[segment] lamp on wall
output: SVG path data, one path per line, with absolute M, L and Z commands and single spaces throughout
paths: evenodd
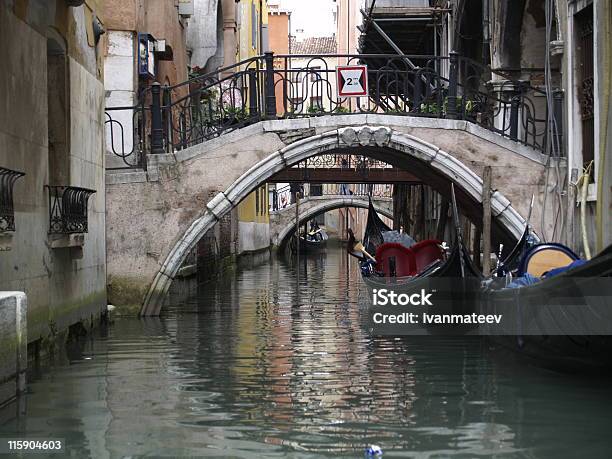
M 94 16 L 93 21 L 93 28 L 95 40 L 96 45 L 98 43 L 100 38 L 106 31 L 103 25 L 97 16 Z

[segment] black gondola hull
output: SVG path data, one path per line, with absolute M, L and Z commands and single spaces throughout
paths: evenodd
M 545 367 L 565 371 L 582 371 L 586 369 L 612 371 L 612 255 L 609 251 L 579 267 L 531 285 L 515 288 L 500 288 L 494 283 L 483 290 L 479 304 L 479 312 L 483 314 L 503 314 L 502 325 L 481 330 L 494 343 L 509 349 Z

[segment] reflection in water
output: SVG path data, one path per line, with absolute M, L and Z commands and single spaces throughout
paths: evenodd
M 0 436 L 65 438 L 73 457 L 121 457 L 125 455 L 312 458 L 317 457 L 362 457 L 365 446 L 378 443 L 388 457 L 492 456 L 499 457 L 563 457 L 573 450 L 585 457 L 606 457 L 610 448 L 609 423 L 612 396 L 606 382 L 577 380 L 517 364 L 496 355 L 479 339 L 433 337 L 371 338 L 362 325 L 363 286 L 356 267 L 341 250 L 330 248 L 327 252 L 300 258 L 298 277 L 294 267 L 278 260 L 225 277 L 217 282 L 199 286 L 179 286 L 162 319 L 119 320 L 106 333 L 84 343 L 78 354 L 71 353 L 71 360 L 47 370 L 30 385 L 25 415 L 0 425 Z

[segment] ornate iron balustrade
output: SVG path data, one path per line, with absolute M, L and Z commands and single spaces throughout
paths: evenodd
M 388 163 L 370 158 L 364 155 L 346 154 L 324 154 L 310 157 L 293 167 L 306 168 L 330 168 L 351 169 L 359 171 L 375 168 L 390 168 L 393 166 Z
M 383 113 L 396 115 L 468 120 L 501 135 L 543 151 L 546 144 L 547 103 L 544 92 L 508 74 L 496 72 L 470 59 L 451 53 L 449 57 L 383 54 L 355 55 L 338 54 L 318 56 L 298 55 L 275 55 L 267 53 L 169 87 L 153 86 L 141 95 L 139 104 L 132 108 L 135 119 L 132 146 L 138 145 L 139 152 L 163 153 L 183 149 L 263 119 L 291 118 L 360 113 Z M 336 86 L 337 82 L 336 65 L 367 64 L 368 96 L 358 98 L 342 98 L 337 95 Z M 115 129 L 114 139 L 122 138 L 118 113 L 122 108 L 107 108 L 107 126 Z M 132 154 L 133 149 L 113 145 L 112 151 L 125 159 Z M 134 164 L 143 165 L 138 161 L 128 161 Z
M 90 196 L 97 192 L 94 190 L 69 186 L 47 186 L 49 193 L 50 234 L 61 234 L 84 233 L 88 232 L 88 201 Z
M 336 183 L 334 184 L 324 184 L 317 186 L 310 185 L 304 194 L 304 197 L 339 196 L 345 195 L 348 197 L 366 197 L 370 196 L 376 198 L 393 198 L 393 185 L 383 184 L 366 184 L 358 183 L 356 184 Z M 272 198 L 270 202 L 270 211 L 277 211 L 287 207 L 295 202 L 295 198 L 290 185 L 285 186 L 271 190 Z M 314 192 L 315 187 L 318 191 Z
M 0 233 L 7 232 L 15 232 L 14 206 L 13 193 L 13 187 L 16 181 L 25 175 L 25 173 L 12 170 L 0 167 Z

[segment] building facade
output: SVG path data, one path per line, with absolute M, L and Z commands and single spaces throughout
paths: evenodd
M 0 6 L 0 58 L 3 63 L 0 69 L 0 186 L 0 290 L 25 292 L 27 296 L 27 334 L 29 343 L 47 343 L 77 324 L 92 325 L 106 309 L 104 130 L 104 13 L 101 1 L 33 0 L 31 1 L 4 1 Z
M 478 0 L 467 2 L 451 0 L 342 0 L 339 5 L 339 43 L 350 48 L 353 38 L 345 24 L 354 16 L 346 11 L 362 8 L 365 13 L 361 21 L 357 50 L 363 53 L 379 53 L 438 56 L 436 71 L 443 78 L 448 78 L 448 58 L 452 50 L 471 61 L 469 65 L 479 74 L 460 74 L 460 92 L 467 92 L 475 80 L 496 90 L 501 105 L 511 100 L 523 91 L 516 83 L 532 88 L 531 95 L 515 106 L 516 137 L 531 136 L 535 144 L 550 158 L 547 174 L 555 178 L 553 186 L 543 189 L 536 198 L 547 209 L 541 218 L 553 223 L 549 234 L 539 234 L 544 240 L 564 242 L 587 257 L 612 243 L 612 169 L 610 131 L 610 34 L 612 5 L 606 0 Z M 511 124 L 510 111 L 499 109 L 495 115 L 495 127 L 503 131 Z
M 269 201 L 268 184 L 263 184 L 238 205 L 234 214 L 237 220 L 236 248 L 237 256 L 260 251 L 270 248 Z M 237 31 L 238 51 L 235 62 L 240 62 L 251 57 L 260 55 L 269 50 L 268 13 L 267 0 L 242 0 L 239 4 L 239 14 L 237 24 Z

